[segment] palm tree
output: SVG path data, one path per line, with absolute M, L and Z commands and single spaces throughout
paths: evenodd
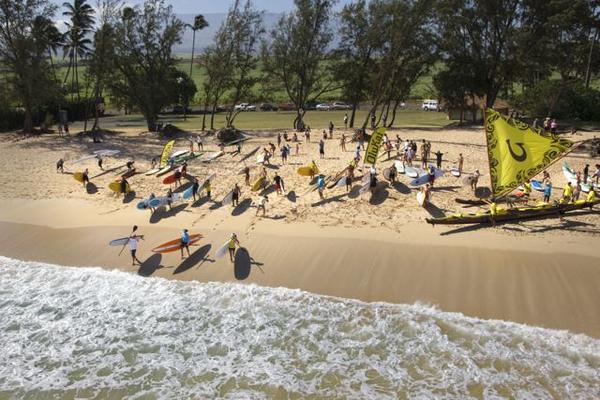
M 65 79 L 66 82 L 71 71 L 71 80 L 75 85 L 78 101 L 80 100 L 79 93 L 78 66 L 78 62 L 80 58 L 84 58 L 90 51 L 91 40 L 88 37 L 92 30 L 94 22 L 94 10 L 87 2 L 87 0 L 73 0 L 73 4 L 65 2 L 62 6 L 66 8 L 62 15 L 69 17 L 70 21 L 65 23 L 68 29 L 65 35 L 65 42 L 64 46 L 65 56 L 69 57 L 69 65 Z
M 193 34 L 192 53 L 190 63 L 190 69 L 189 74 L 191 80 L 192 78 L 192 74 L 194 58 L 195 44 L 195 36 L 197 30 L 201 30 L 209 26 L 208 22 L 205 19 L 203 15 L 200 14 L 195 16 L 193 25 L 187 24 L 185 25 L 193 30 Z M 183 108 L 184 110 L 184 120 L 186 119 L 187 105 L 186 103 Z

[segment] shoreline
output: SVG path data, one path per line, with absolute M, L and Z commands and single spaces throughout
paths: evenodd
M 203 228 L 194 225 L 191 215 L 157 226 L 146 223 L 147 213 L 125 209 L 109 213 L 92 204 L 54 201 L 21 201 L 21 207 L 5 207 L 14 201 L 0 200 L 3 211 L 0 215 L 0 255 L 21 260 L 82 267 L 93 266 L 170 279 L 225 282 L 253 283 L 261 286 L 299 289 L 313 293 L 365 301 L 409 304 L 418 303 L 433 305 L 441 310 L 484 319 L 505 320 L 553 329 L 568 330 L 600 339 L 600 316 L 597 312 L 600 295 L 596 285 L 600 280 L 599 256 L 592 246 L 593 239 L 566 240 L 561 235 L 520 238 L 490 231 L 441 237 L 442 230 L 416 226 L 406 227 L 411 235 L 382 230 L 320 227 L 309 224 L 285 224 L 271 220 L 224 222 L 219 226 Z M 192 231 L 205 235 L 198 247 L 192 247 L 192 257 L 182 261 L 178 252 L 160 256 L 149 252 L 152 247 L 179 235 L 179 226 L 186 223 Z M 132 219 L 146 237 L 138 252 L 143 267 L 132 267 L 127 249 L 119 258 L 118 248 L 106 246 L 109 240 L 126 235 L 130 227 L 121 224 Z M 249 253 L 232 264 L 227 257 L 215 260 L 213 254 L 232 230 L 237 231 L 242 245 Z M 56 216 L 68 214 L 69 208 L 74 215 L 88 215 L 84 220 L 64 219 L 60 225 L 51 220 Z M 222 218 L 217 211 L 211 218 Z

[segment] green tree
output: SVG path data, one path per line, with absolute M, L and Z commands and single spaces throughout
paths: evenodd
M 45 0 L 1 0 L 0 5 L 0 64 L 4 65 L 9 73 L 8 82 L 12 94 L 21 104 L 25 113 L 23 125 L 23 131 L 29 133 L 33 131 L 33 110 L 42 106 L 57 96 L 58 92 L 56 83 L 52 78 L 51 68 L 48 59 L 48 51 L 53 44 L 49 30 L 49 23 L 53 18 L 56 7 Z
M 282 16 L 277 25 L 270 33 L 270 41 L 263 46 L 262 54 L 264 70 L 269 77 L 280 83 L 291 102 L 296 106 L 296 117 L 294 121 L 294 128 L 301 130 L 304 126 L 303 118 L 306 112 L 305 104 L 315 100 L 325 93 L 336 88 L 336 83 L 332 76 L 332 72 L 327 62 L 330 56 L 328 49 L 333 38 L 332 19 L 332 7 L 335 1 L 331 0 L 294 0 L 295 10 L 288 14 Z
M 80 60 L 85 58 L 89 53 L 92 42 L 88 36 L 92 33 L 94 22 L 94 10 L 87 2 L 87 0 L 73 0 L 73 4 L 66 2 L 62 4 L 66 9 L 62 15 L 69 17 L 69 21 L 64 23 L 68 28 L 65 35 L 64 44 L 65 57 L 69 56 L 69 66 L 63 82 L 66 82 L 71 75 L 72 90 L 76 92 L 78 103 L 80 99 L 79 73 L 78 70 Z
M 123 18 L 116 24 L 114 48 L 114 64 L 116 68 L 116 74 L 111 80 L 110 86 L 111 92 L 121 99 L 121 103 L 133 105 L 138 108 L 146 120 L 148 129 L 154 131 L 159 112 L 166 106 L 173 103 L 173 89 L 177 84 L 177 78 L 175 60 L 172 54 L 172 48 L 175 44 L 180 43 L 183 30 L 183 24 L 174 14 L 171 6 L 167 6 L 163 0 L 148 0 L 140 7 L 123 9 Z

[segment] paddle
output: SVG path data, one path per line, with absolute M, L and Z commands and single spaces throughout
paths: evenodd
M 132 237 L 130 236 L 137 231 L 138 227 L 137 225 L 134 225 L 131 234 L 128 236 Z M 121 249 L 119 253 L 119 257 L 120 256 L 128 243 L 129 242 L 126 242 Z

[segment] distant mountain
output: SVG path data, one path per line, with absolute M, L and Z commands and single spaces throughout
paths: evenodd
M 226 20 L 227 14 L 225 13 L 215 13 L 211 14 L 204 14 L 204 16 L 209 25 L 208 27 L 196 33 L 196 42 L 195 51 L 197 53 L 206 47 L 212 44 L 215 35 L 222 23 Z M 191 54 L 192 50 L 193 31 L 186 27 L 183 37 L 182 43 L 174 47 L 173 52 L 180 55 L 187 54 Z M 265 28 L 268 32 L 275 27 L 281 15 L 277 13 L 265 13 L 263 17 L 263 23 Z M 187 24 L 193 24 L 195 14 L 177 14 L 177 17 Z

